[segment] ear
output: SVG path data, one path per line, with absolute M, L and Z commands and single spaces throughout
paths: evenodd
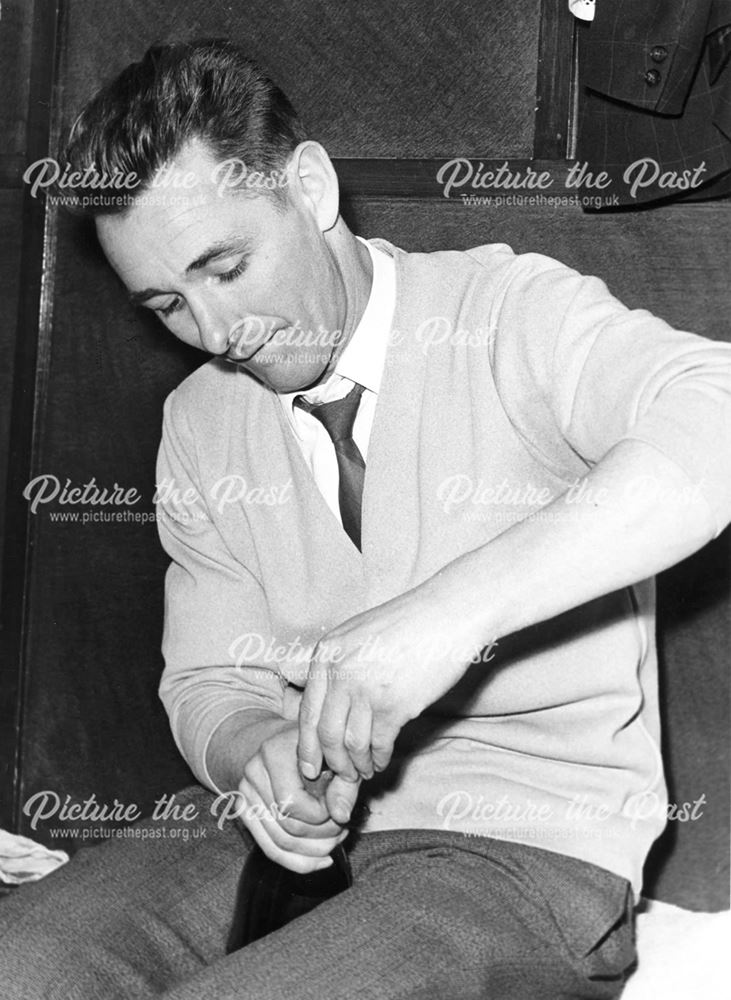
M 331 161 L 325 149 L 317 142 L 309 140 L 298 145 L 292 154 L 287 167 L 291 192 L 302 201 L 315 218 L 321 231 L 325 232 L 333 228 L 339 216 L 339 186 L 337 176 Z

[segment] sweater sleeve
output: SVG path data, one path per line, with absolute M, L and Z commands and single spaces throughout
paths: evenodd
M 159 693 L 170 718 L 172 733 L 182 754 L 200 781 L 218 792 L 206 766 L 206 752 L 215 730 L 232 714 L 254 708 L 282 716 L 284 712 L 283 682 L 277 672 L 241 660 L 242 636 L 266 636 L 269 630 L 267 603 L 258 579 L 230 553 L 211 515 L 203 485 L 197 480 L 194 439 L 179 400 L 173 392 L 165 402 L 162 440 L 158 454 L 156 495 L 158 527 L 161 543 L 172 560 L 166 574 L 163 649 L 165 664 Z
M 493 366 L 505 411 L 527 443 L 557 474 L 569 479 L 596 464 L 619 440 L 636 439 L 656 448 L 685 471 L 690 487 L 705 498 L 717 535 L 731 519 L 731 346 L 674 329 L 645 310 L 630 310 L 612 296 L 601 279 L 584 276 L 548 258 L 533 254 L 516 258 L 493 317 Z

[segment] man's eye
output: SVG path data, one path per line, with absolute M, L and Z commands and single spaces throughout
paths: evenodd
M 156 308 L 156 311 L 163 317 L 167 317 L 176 312 L 182 308 L 182 300 L 180 297 L 176 297 L 168 306 Z
M 218 280 L 224 283 L 231 282 L 240 276 L 245 270 L 247 262 L 246 258 L 242 258 L 242 260 L 230 270 L 216 275 Z

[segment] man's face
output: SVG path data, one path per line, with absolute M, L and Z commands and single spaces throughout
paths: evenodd
M 277 203 L 270 194 L 221 189 L 215 172 L 216 162 L 201 143 L 191 144 L 179 153 L 168 176 L 188 180 L 189 188 L 166 186 L 149 188 L 135 205 L 123 214 L 98 217 L 97 232 L 104 252 L 135 300 L 154 311 L 174 335 L 187 343 L 236 362 L 262 382 L 278 392 L 294 391 L 314 384 L 331 371 L 348 321 L 346 294 L 342 271 L 327 232 L 333 223 L 326 222 L 317 195 L 301 185 L 295 170 L 285 201 Z

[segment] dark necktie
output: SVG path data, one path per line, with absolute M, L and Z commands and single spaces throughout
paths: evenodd
M 333 442 L 337 460 L 339 476 L 338 498 L 343 527 L 357 548 L 361 550 L 361 511 L 365 466 L 365 462 L 352 436 L 353 425 L 364 387 L 356 383 L 348 394 L 340 399 L 314 406 L 302 394 L 295 397 L 294 404 L 309 412 L 322 423 Z

